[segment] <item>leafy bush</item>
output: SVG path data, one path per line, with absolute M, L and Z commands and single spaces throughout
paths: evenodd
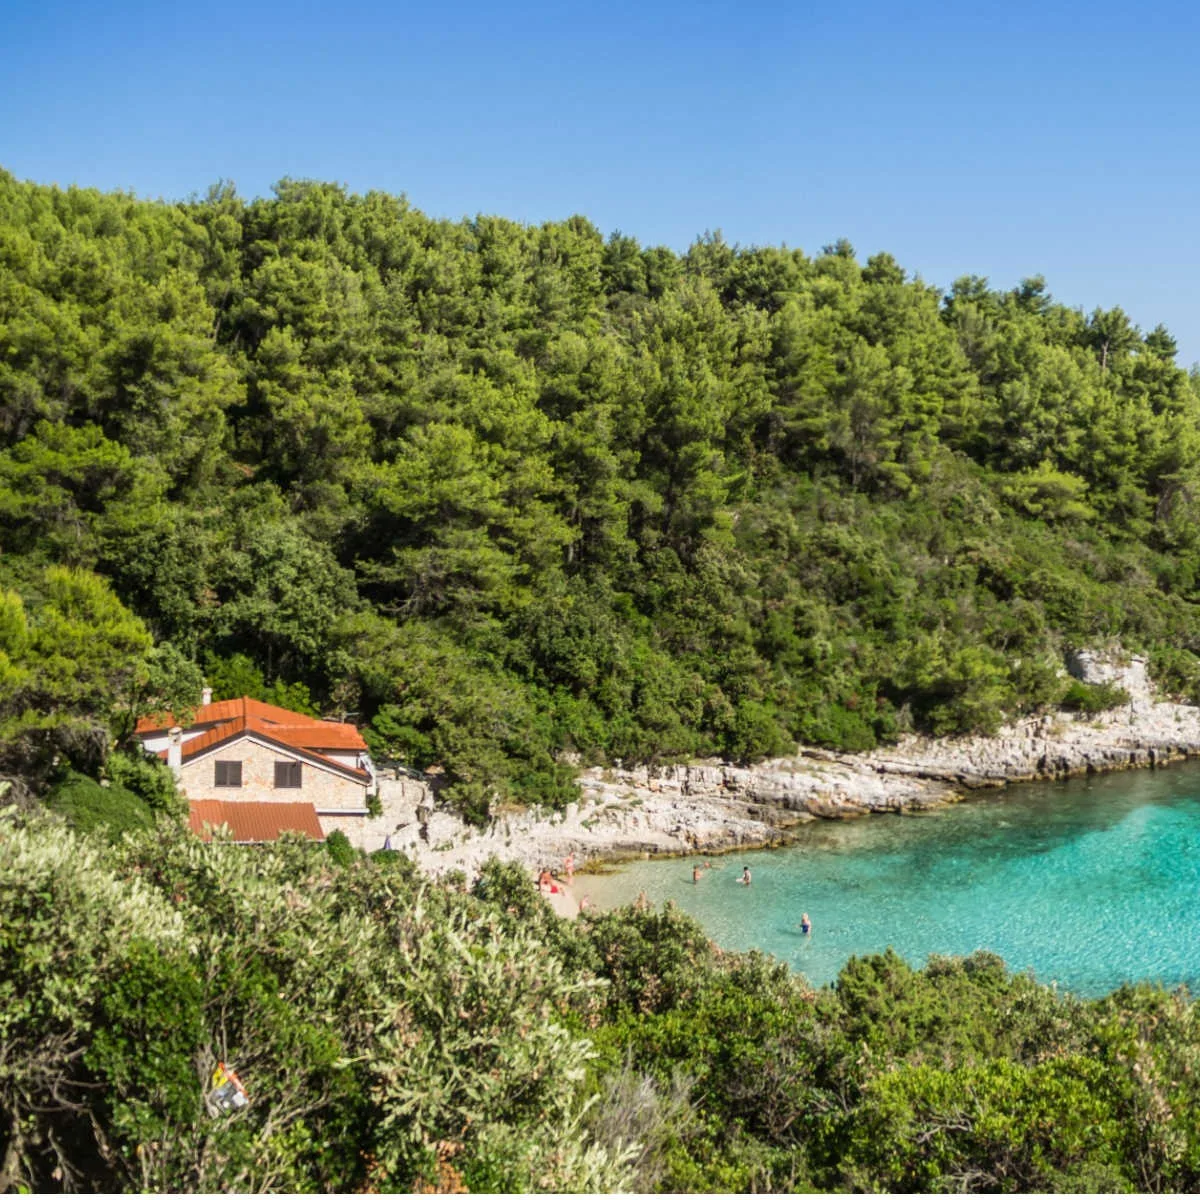
M 1084 713 L 1095 713 L 1112 709 L 1129 703 L 1130 699 L 1129 693 L 1118 685 L 1111 683 L 1088 684 L 1074 679 L 1064 694 L 1060 702 L 1061 707 L 1069 711 Z
M 103 827 L 110 838 L 116 839 L 126 832 L 150 827 L 153 823 L 153 814 L 146 802 L 138 795 L 119 784 L 104 786 L 95 780 L 74 771 L 68 771 L 46 798 L 47 806 L 64 816 L 73 828 L 85 833 Z
M 874 749 L 877 743 L 875 731 L 859 712 L 850 710 L 839 704 L 820 704 L 803 715 L 798 728 L 799 740 L 848 752 L 862 752 Z
M 136 794 L 154 811 L 164 813 L 181 820 L 187 817 L 188 801 L 179 791 L 173 771 L 159 759 L 134 750 L 127 753 L 115 752 L 109 755 L 105 765 L 105 772 L 113 784 Z
M 334 830 L 326 836 L 324 844 L 329 857 L 339 866 L 344 867 L 351 865 L 358 855 L 345 833 L 340 830 Z
M 1031 1192 L 1121 1192 L 1131 1183 L 1120 1162 L 1118 1114 L 1105 1090 L 1106 1072 L 1094 1059 L 1074 1054 L 1027 1066 L 1000 1059 L 948 1070 L 925 1064 L 904 1065 L 869 1082 L 848 1130 L 846 1184 L 854 1188 L 881 1192 L 1006 1191 Z

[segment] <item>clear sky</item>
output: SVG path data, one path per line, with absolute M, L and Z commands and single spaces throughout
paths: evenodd
M 263 195 L 283 176 L 336 180 L 355 190 L 401 191 L 425 213 L 455 218 L 483 212 L 534 223 L 582 212 L 601 228 L 681 250 L 707 229 L 743 245 L 784 243 L 812 252 L 844 235 L 865 256 L 887 249 L 907 268 L 941 287 L 970 272 L 1004 287 L 1041 272 L 1056 299 L 1088 309 L 1121 305 L 1144 330 L 1163 321 L 1179 340 L 1182 365 L 1200 360 L 1200 271 L 1197 49 L 1200 6 L 1168 0 L 1143 11 L 1127 3 L 805 3 L 643 1 L 421 4 L 375 0 L 220 0 L 182 5 L 174 0 L 5 0 L 0 6 L 0 165 L 26 180 L 132 190 L 142 197 L 185 198 L 223 177 L 248 196 Z

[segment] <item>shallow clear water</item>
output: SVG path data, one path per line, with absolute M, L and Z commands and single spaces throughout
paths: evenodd
M 831 981 L 850 956 L 893 948 L 915 966 L 932 954 L 966 954 L 983 947 L 1001 955 L 1012 970 L 1031 969 L 1039 979 L 1093 997 L 1127 982 L 1145 979 L 1200 990 L 1200 764 L 1012 788 L 920 815 L 879 815 L 847 822 L 818 821 L 806 826 L 795 846 L 713 859 L 714 868 L 692 884 L 693 859 L 642 861 L 607 876 L 581 876 L 577 887 L 602 908 L 630 902 L 643 890 L 656 905 L 670 898 L 699 920 L 713 940 L 727 949 L 766 949 L 818 984 Z M 814 923 L 807 938 L 797 927 L 805 910 Z M 751 887 L 739 883 L 744 864 L 753 872 Z

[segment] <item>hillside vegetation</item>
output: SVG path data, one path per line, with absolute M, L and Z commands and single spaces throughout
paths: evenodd
M 126 751 L 138 714 L 196 702 L 201 685 L 363 722 L 379 755 L 442 769 L 443 797 L 480 821 L 497 801 L 560 803 L 572 795 L 573 761 L 650 760 L 712 754 L 748 761 L 806 741 L 856 750 L 911 728 L 940 734 L 992 728 L 1007 715 L 1065 701 L 1083 711 L 1115 698 L 1064 683 L 1057 671 L 1065 647 L 1111 641 L 1149 653 L 1159 683 L 1194 700 L 1200 693 L 1200 393 L 1163 328 L 1142 336 L 1118 310 L 1085 314 L 1056 305 L 1036 278 L 1005 292 L 966 278 L 944 296 L 883 255 L 734 248 L 708 235 L 681 257 L 579 219 L 532 229 L 497 218 L 432 221 L 398 198 L 294 181 L 249 204 L 225 186 L 183 205 L 22 184 L 0 172 L 0 1191 L 985 1191 L 1200 1190 L 1200 1034 L 1194 1002 L 1144 986 L 1086 1003 L 1007 972 L 988 954 L 912 969 L 890 953 L 848 963 L 833 987 L 817 991 L 763 955 L 724 955 L 680 912 L 639 907 L 560 922 L 519 869 L 490 863 L 475 883 L 423 880 L 399 854 L 357 855 L 343 839 L 248 848 L 191 836 L 169 771 Z M 213 1088 L 222 1063 L 243 1080 L 248 1104 L 222 1111 Z
M 21 822 L 0 813 L 0 1191 L 646 1191 L 1193 1191 L 1200 1187 L 1200 1031 L 1195 1004 L 1150 988 L 1127 989 L 1103 1001 L 1082 1002 L 1005 971 L 994 955 L 935 961 L 918 973 L 890 954 L 849 962 L 832 988 L 817 992 L 763 955 L 723 955 L 677 910 L 632 909 L 565 922 L 553 916 L 520 869 L 490 864 L 472 892 L 423 880 L 391 851 L 339 865 L 325 848 L 295 841 L 258 849 L 203 843 L 168 820 L 109 844 L 95 835 L 71 835 L 47 816 Z M 222 1063 L 239 1075 L 250 1103 L 227 1113 L 212 1104 L 212 1073 Z
M 714 754 L 741 761 L 787 752 L 798 741 L 859 750 L 910 728 L 941 734 L 993 728 L 1005 716 L 1058 702 L 1062 648 L 1111 640 L 1148 653 L 1161 684 L 1194 699 L 1199 686 L 1200 393 L 1161 326 L 1143 336 L 1118 309 L 1087 314 L 1055 304 L 1038 278 L 1005 292 L 965 277 L 944 296 L 882 253 L 861 264 L 845 241 L 820 251 L 738 248 L 706 234 L 683 255 L 598 231 L 582 216 L 533 228 L 495 217 L 434 221 L 395 196 L 285 180 L 271 199 L 246 202 L 225 185 L 179 205 L 0 177 L 0 771 L 41 786 L 65 763 L 92 775 L 146 705 L 195 699 L 202 671 L 221 695 L 246 692 L 363 721 L 379 754 L 444 770 L 444 797 L 478 820 L 500 799 L 559 804 L 573 793 L 571 761 L 656 760 Z

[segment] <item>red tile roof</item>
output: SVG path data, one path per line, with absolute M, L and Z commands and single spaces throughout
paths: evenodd
M 366 746 L 362 737 L 352 725 L 320 722 L 316 724 L 295 725 L 275 724 L 270 725 L 270 734 L 278 740 L 306 748 L 326 750 L 353 751 L 365 750 Z
M 245 697 L 237 700 L 223 701 L 198 708 L 189 727 L 211 725 L 203 732 L 182 745 L 182 760 L 186 761 L 238 736 L 253 733 L 286 748 L 300 751 L 327 767 L 352 776 L 362 782 L 369 782 L 370 776 L 367 772 L 329 758 L 320 751 L 365 752 L 367 747 L 357 729 L 350 724 L 327 722 Z M 139 720 L 135 731 L 140 734 L 160 733 L 170 728 L 175 721 L 170 713 Z M 165 758 L 165 750 L 158 755 Z
M 244 731 L 245 721 L 227 721 L 214 726 L 198 736 L 184 743 L 181 749 L 181 757 L 185 759 L 190 758 L 226 740 L 236 732 Z M 167 753 L 163 750 L 160 754 Z
M 211 840 L 211 830 L 227 824 L 236 843 L 257 843 L 275 841 L 284 831 L 299 831 L 314 840 L 323 841 L 324 835 L 312 803 L 284 803 L 208 800 L 191 801 L 189 822 L 192 830 L 205 840 Z
M 291 740 L 297 745 L 319 749 L 366 750 L 366 745 L 357 729 L 351 724 L 326 721 L 246 697 L 222 701 L 197 707 L 187 728 L 252 717 L 277 727 L 276 740 Z M 165 731 L 177 723 L 170 712 L 140 718 L 134 732 L 141 734 Z M 288 737 L 279 736 L 283 730 L 288 730 Z

